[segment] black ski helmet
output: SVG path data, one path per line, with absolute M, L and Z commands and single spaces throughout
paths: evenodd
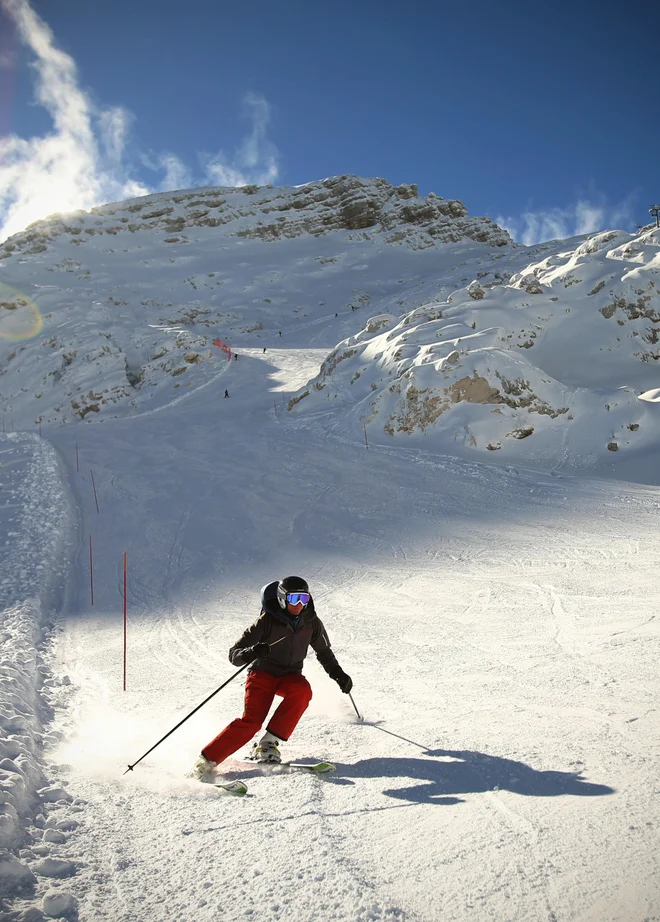
M 308 582 L 299 576 L 286 576 L 279 581 L 277 588 L 277 597 L 280 607 L 284 610 L 286 610 L 287 603 L 286 599 L 287 593 L 298 592 L 309 592 Z

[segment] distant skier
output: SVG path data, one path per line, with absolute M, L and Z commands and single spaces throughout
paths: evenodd
M 234 360 L 238 360 L 238 354 L 236 353 L 234 353 Z
M 279 333 L 280 338 L 282 336 L 282 332 L 281 331 L 278 331 Z
M 279 743 L 288 740 L 311 700 L 312 691 L 308 681 L 301 673 L 310 643 L 321 665 L 344 693 L 350 692 L 353 685 L 351 678 L 341 669 L 333 652 L 325 629 L 316 612 L 307 582 L 299 576 L 288 576 L 264 586 L 261 593 L 261 614 L 229 651 L 230 662 L 236 667 L 251 663 L 246 682 L 243 716 L 234 720 L 204 748 L 193 770 L 198 779 L 207 779 L 216 767 L 251 739 L 260 730 L 276 695 L 283 698 L 267 725 L 266 731 L 259 741 L 253 744 L 249 759 L 264 762 L 281 762 Z
M 229 393 L 227 389 L 225 389 L 224 394 L 224 398 L 229 398 Z
M 266 353 L 267 349 L 266 351 L 266 347 L 263 347 L 263 353 Z

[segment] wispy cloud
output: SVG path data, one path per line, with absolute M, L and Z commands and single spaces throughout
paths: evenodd
M 495 222 L 507 230 L 515 240 L 526 245 L 532 245 L 546 240 L 570 237 L 614 228 L 629 229 L 634 225 L 635 202 L 637 193 L 632 192 L 621 202 L 615 205 L 609 205 L 603 196 L 595 192 L 591 196 L 592 200 L 580 198 L 574 203 L 564 208 L 558 207 L 525 212 L 519 216 L 496 216 Z
M 14 22 L 20 39 L 34 54 L 35 95 L 38 102 L 52 117 L 53 129 L 48 135 L 25 140 L 13 134 L 0 139 L 0 190 L 1 238 L 24 228 L 27 224 L 52 212 L 89 208 L 103 200 L 122 195 L 130 183 L 119 173 L 107 173 L 104 169 L 104 157 L 121 162 L 121 150 L 104 151 L 104 139 L 96 127 L 102 122 L 120 124 L 126 120 L 126 114 L 117 109 L 96 115 L 87 96 L 78 88 L 76 67 L 72 58 L 55 47 L 51 30 L 34 12 L 25 0 L 2 0 L 2 6 Z
M 267 139 L 267 130 L 270 120 L 270 106 L 263 96 L 249 92 L 244 98 L 244 105 L 247 116 L 251 122 L 251 130 L 231 159 L 227 158 L 223 152 L 203 158 L 206 175 L 209 182 L 230 186 L 240 186 L 252 183 L 263 185 L 274 182 L 279 172 L 277 148 Z
M 28 0 L 0 0 L 0 4 L 15 26 L 19 40 L 32 52 L 36 101 L 46 110 L 52 121 L 52 130 L 45 135 L 27 140 L 12 133 L 0 139 L 0 240 L 23 229 L 32 222 L 56 212 L 67 212 L 158 191 L 204 184 L 240 185 L 273 182 L 278 176 L 278 153 L 265 136 L 271 113 L 267 101 L 259 95 L 249 93 L 244 102 L 251 121 L 250 132 L 231 158 L 221 152 L 200 157 L 201 173 L 197 178 L 174 153 L 160 153 L 138 158 L 136 163 L 128 163 L 127 147 L 134 116 L 122 106 L 100 111 L 80 88 L 75 61 L 57 47 L 51 29 L 33 10 Z M 146 168 L 155 174 L 152 183 L 146 184 L 138 174 Z M 7 57 L 3 65 L 12 64 Z

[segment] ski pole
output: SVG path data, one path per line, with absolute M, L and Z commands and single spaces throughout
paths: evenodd
M 236 677 L 240 673 L 250 665 L 250 663 L 247 663 L 239 669 L 231 676 L 226 680 L 228 681 L 222 683 L 222 685 L 209 695 L 208 698 L 204 698 L 201 704 L 198 704 L 196 708 L 192 711 L 185 717 L 174 727 L 163 737 L 149 749 L 135 762 L 131 765 L 129 765 L 124 774 L 128 774 L 128 772 L 132 772 L 136 765 L 144 759 L 151 752 L 165 740 L 174 733 L 174 731 L 179 729 L 179 727 L 187 721 L 188 717 L 192 717 L 192 715 L 197 713 L 197 711 L 205 705 L 207 701 L 210 701 L 213 696 L 218 694 L 223 688 L 231 682 L 233 682 Z M 280 640 L 274 641 L 276 642 L 269 645 L 273 647 L 282 640 L 284 640 L 284 637 L 280 637 Z
M 174 727 L 135 762 L 131 765 L 130 763 L 127 769 L 123 774 L 133 770 L 135 766 L 167 738 L 187 720 L 199 710 L 221 690 L 232 681 L 245 669 L 252 663 L 248 662 L 237 670 L 232 676 L 212 693 Z M 283 637 L 268 646 L 272 647 L 285 638 Z
M 353 699 L 351 692 L 349 692 L 349 697 L 352 703 L 359 720 L 363 720 L 363 719 L 358 710 Z
M 206 703 L 250 665 L 250 663 L 247 663 L 238 669 L 231 677 L 212 693 L 174 727 L 135 762 L 131 765 L 130 763 L 127 769 L 123 774 L 133 770 L 135 766 L 167 738 L 173 733 L 187 720 L 206 704 Z

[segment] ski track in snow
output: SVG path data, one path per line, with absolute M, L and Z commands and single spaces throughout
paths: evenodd
M 245 386 L 246 395 L 227 408 L 211 390 L 175 407 L 52 437 L 61 463 L 46 442 L 28 436 L 2 440 L 4 530 L 10 535 L 18 517 L 30 543 L 5 549 L 3 650 L 10 650 L 3 702 L 3 790 L 13 792 L 14 812 L 5 810 L 4 845 L 18 848 L 18 859 L 0 855 L 0 881 L 15 893 L 2 919 L 29 919 L 28 912 L 60 906 L 79 921 L 340 920 L 347 922 L 518 920 L 637 922 L 660 918 L 657 666 L 656 588 L 658 489 L 495 468 L 393 448 L 365 448 L 346 434 L 275 415 L 271 402 Z M 257 614 L 259 586 L 288 570 L 306 574 L 341 664 L 352 675 L 363 724 L 311 656 L 305 669 L 316 694 L 285 755 L 332 758 L 339 770 L 326 778 L 270 773 L 232 761 L 225 775 L 248 781 L 249 797 L 234 799 L 184 777 L 202 745 L 241 710 L 242 676 L 128 774 L 123 770 L 232 673 L 226 649 Z M 121 561 L 125 549 L 129 560 L 129 690 L 122 692 Z M 295 361 L 281 363 L 281 388 L 291 390 L 317 363 L 317 353 L 296 350 Z M 81 520 L 66 602 L 51 575 L 65 572 L 77 516 Z M 95 604 L 89 602 L 88 534 L 95 540 Z M 96 512 L 89 475 L 93 467 L 101 512 Z M 53 611 L 65 610 L 51 643 Z M 75 470 L 74 439 L 80 440 L 81 472 Z

